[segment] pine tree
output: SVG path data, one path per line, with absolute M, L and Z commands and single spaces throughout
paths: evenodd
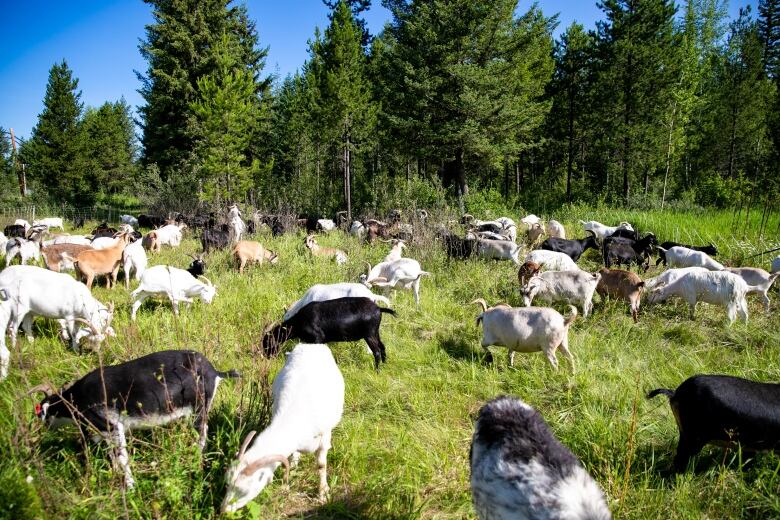
M 758 31 L 759 37 L 763 45 L 763 62 L 765 70 L 769 77 L 779 80 L 778 75 L 780 72 L 780 0 L 760 0 L 758 6 Z
M 236 59 L 238 42 L 234 36 L 223 34 L 214 51 L 217 66 L 213 72 L 199 79 L 197 85 L 197 98 L 190 106 L 195 118 L 193 127 L 196 137 L 194 154 L 204 186 L 204 197 L 209 200 L 236 200 L 244 197 L 253 185 L 259 166 L 256 161 L 248 161 L 247 152 L 258 107 L 255 101 L 255 83 L 252 72 L 243 67 Z
M 87 108 L 83 118 L 83 128 L 85 140 L 85 151 L 89 161 L 90 176 L 105 193 L 119 193 L 128 186 L 135 172 L 135 163 L 137 148 L 134 125 L 129 106 L 124 99 L 116 102 L 107 102 L 97 109 Z
M 88 205 L 94 201 L 97 193 L 97 186 L 95 180 L 87 175 L 87 160 L 84 148 L 84 139 L 80 121 L 83 106 L 80 100 L 81 92 L 77 91 L 78 81 L 73 75 L 65 60 L 50 68 L 44 103 L 44 108 L 32 132 L 32 136 L 25 150 L 24 162 L 29 164 L 29 177 L 45 188 L 52 199 L 58 201 L 65 201 L 78 205 Z

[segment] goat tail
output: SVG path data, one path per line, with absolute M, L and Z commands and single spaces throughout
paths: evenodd
M 665 395 L 671 399 L 674 396 L 675 392 L 671 390 L 663 388 L 659 388 L 651 391 L 647 394 L 646 398 L 651 399 L 661 394 Z
M 470 305 L 473 304 L 477 304 L 481 306 L 482 307 L 482 311 L 483 313 L 487 311 L 488 307 L 487 302 L 482 298 L 478 298 L 469 303 Z M 481 317 L 477 319 L 481 319 Z
M 576 307 L 572 305 L 569 305 L 569 307 L 571 312 L 568 318 L 566 318 L 564 322 L 564 326 L 568 329 L 573 322 L 575 321 L 578 315 L 578 312 Z
M 423 276 L 431 276 L 431 273 L 426 271 L 421 271 L 417 278 L 418 279 L 419 279 Z
M 372 298 L 375 304 L 380 302 L 388 306 L 392 304 L 391 303 L 390 300 L 386 297 L 379 295 L 374 295 Z
M 218 378 L 219 377 L 223 379 L 232 378 L 241 378 L 242 374 L 234 369 L 233 369 L 223 372 L 217 371 Z
M 395 317 L 397 317 L 397 313 L 392 309 L 384 307 L 379 307 L 380 311 L 380 313 L 386 313 L 391 315 Z

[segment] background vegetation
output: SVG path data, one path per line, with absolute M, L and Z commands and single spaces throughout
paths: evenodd
M 689 205 L 760 209 L 766 221 L 778 193 L 778 58 L 780 54 L 780 0 L 759 0 L 757 14 L 745 8 L 735 20 L 726 19 L 726 0 L 605 0 L 598 4 L 604 15 L 594 28 L 573 23 L 553 39 L 557 18 L 516 0 L 382 0 L 393 16 L 379 34 L 369 34 L 360 15 L 372 3 L 368 0 L 327 1 L 332 10 L 327 28 L 316 30 L 309 41 L 309 59 L 297 73 L 281 79 L 265 72 L 266 49 L 246 8 L 227 0 L 205 2 L 146 0 L 155 17 L 139 47 L 149 66 L 139 74 L 144 101 L 134 122 L 123 100 L 93 108 L 81 106 L 78 82 L 65 61 L 52 66 L 42 113 L 30 139 L 12 159 L 6 132 L 0 132 L 0 165 L 5 199 L 19 193 L 15 175 L 23 164 L 33 193 L 38 199 L 84 207 L 121 192 L 141 198 L 136 203 L 165 210 L 191 210 L 204 202 L 219 205 L 227 199 L 271 209 L 284 208 L 328 216 L 343 208 L 361 214 L 382 214 L 401 200 L 421 205 L 462 203 L 468 194 L 496 191 L 506 206 L 541 211 L 574 201 L 663 208 L 671 201 Z M 141 129 L 140 141 L 133 135 L 133 122 Z
M 616 518 L 772 518 L 780 516 L 780 460 L 772 453 L 749 455 L 707 447 L 698 459 L 697 469 L 677 476 L 669 473 L 677 439 L 675 422 L 665 398 L 646 402 L 642 394 L 658 386 L 673 388 L 693 373 L 727 373 L 770 382 L 780 379 L 780 326 L 775 289 L 772 314 L 764 314 L 761 302 L 750 299 L 750 322 L 727 327 L 724 309 L 699 305 L 695 322 L 687 319 L 687 305 L 680 301 L 642 309 L 639 324 L 633 324 L 625 302 L 597 302 L 593 317 L 575 321 L 569 340 L 579 368 L 575 377 L 569 376 L 565 366 L 556 374 L 541 354 L 518 355 L 514 369 L 508 367 L 504 349 L 494 348 L 496 364 L 486 366 L 479 343 L 482 332 L 474 323 L 478 308 L 467 303 L 477 297 L 520 305 L 514 264 L 480 260 L 448 263 L 438 243 L 422 240 L 407 251 L 434 275 L 423 282 L 419 309 L 408 292 L 397 293 L 392 301 L 399 317 L 385 317 L 381 328 L 389 359 L 377 374 L 362 342 L 330 346 L 347 383 L 344 418 L 335 431 L 328 467 L 333 499 L 324 506 L 316 501 L 318 483 L 314 458 L 306 455 L 286 486 L 278 479 L 236 518 L 473 518 L 468 481 L 468 451 L 477 411 L 485 401 L 499 394 L 516 394 L 539 409 L 559 438 L 577 454 L 605 491 Z M 311 260 L 300 233 L 273 239 L 265 235 L 256 238 L 280 254 L 280 264 L 251 269 L 241 277 L 224 251 L 209 255 L 207 276 L 219 287 L 213 305 L 196 304 L 177 319 L 166 302 L 144 304 L 135 323 L 129 322 L 130 296 L 123 286 L 113 290 L 93 289 L 100 301 L 117 303 L 116 335 L 97 352 L 74 353 L 58 339 L 57 326 L 49 320 L 36 319 L 34 344 L 22 339 L 13 353 L 9 378 L 0 386 L 0 518 L 213 518 L 224 495 L 224 472 L 246 433 L 268 424 L 269 385 L 284 359 L 264 360 L 258 350 L 260 332 L 312 284 L 356 280 L 366 261 L 375 263 L 386 254 L 386 245 L 365 246 L 340 233 L 319 238 L 321 244 L 346 248 L 350 261 L 342 268 L 324 260 Z M 133 432 L 128 440 L 137 490 L 124 494 L 103 445 L 82 444 L 74 428 L 47 431 L 33 415 L 37 397 L 26 396 L 25 390 L 46 380 L 59 386 L 103 364 L 116 363 L 168 348 L 190 348 L 203 352 L 220 369 L 237 368 L 244 378 L 221 385 L 210 417 L 207 449 L 202 458 L 195 447 L 197 434 L 187 420 L 148 432 Z M 737 241 L 728 230 L 732 214 L 571 209 L 564 220 L 569 234 L 578 234 L 576 219 L 629 220 L 639 228 L 655 230 L 662 239 L 717 243 L 724 261 L 735 263 L 769 246 L 753 230 Z M 187 265 L 199 245 L 188 237 L 180 248 L 151 257 L 151 264 Z M 581 264 L 592 271 L 601 263 L 590 250 Z M 766 265 L 767 259 L 752 259 L 753 265 Z M 756 230 L 759 215 L 754 214 L 751 229 Z

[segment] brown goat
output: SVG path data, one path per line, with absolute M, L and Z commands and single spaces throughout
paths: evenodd
M 130 234 L 125 233 L 116 234 L 117 242 L 113 246 L 100 250 L 87 250 L 77 254 L 75 266 L 78 274 L 86 277 L 86 285 L 90 290 L 96 275 L 110 274 L 110 277 L 107 276 L 107 287 L 110 288 L 115 285 L 118 273 L 122 260 L 122 254 L 130 238 Z
M 533 262 L 527 261 L 523 264 L 522 264 L 518 271 L 518 279 L 520 287 L 524 287 L 529 279 L 540 271 L 542 267 L 540 264 Z
M 265 249 L 259 242 L 251 241 L 239 241 L 234 245 L 232 252 L 237 261 L 240 273 L 242 273 L 247 262 L 255 262 L 262 265 L 263 261 L 267 260 L 272 264 L 278 263 L 278 254 L 272 251 Z
M 151 252 L 160 252 L 161 248 L 161 245 L 158 239 L 156 231 L 151 231 L 142 238 L 142 243 L 143 247 Z
M 62 244 L 56 244 L 46 247 L 41 247 L 41 252 L 43 256 L 45 264 L 50 271 L 59 272 L 64 269 L 74 269 L 73 260 L 82 252 L 88 250 L 93 250 L 92 246 L 77 244 L 64 243 Z
M 608 295 L 613 298 L 620 299 L 629 302 L 632 316 L 635 323 L 638 322 L 638 313 L 641 297 L 645 284 L 637 274 L 626 270 L 601 268 L 599 271 L 601 277 L 596 289 L 598 293 L 602 298 Z
M 341 265 L 347 262 L 347 256 L 345 252 L 339 249 L 319 246 L 316 241 L 313 235 L 308 235 L 305 240 L 305 245 L 311 252 L 314 256 L 329 257 L 334 258 L 337 264 Z

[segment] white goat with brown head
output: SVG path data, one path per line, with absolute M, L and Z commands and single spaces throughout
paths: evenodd
M 323 247 L 318 245 L 313 235 L 308 235 L 305 240 L 305 245 L 311 252 L 315 256 L 330 258 L 334 258 L 337 264 L 341 265 L 345 264 L 347 260 L 347 256 L 345 252 L 339 249 L 328 247 Z

